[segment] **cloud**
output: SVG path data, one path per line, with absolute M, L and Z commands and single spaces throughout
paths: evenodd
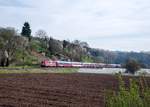
M 25 4 L 22 2 L 20 1 L 22 0 L 0 0 L 0 7 L 30 7 L 30 6 Z
M 51 37 L 52 36 L 58 39 L 71 39 L 69 40 L 79 39 L 83 41 L 87 41 L 91 46 L 96 47 L 113 50 L 115 49 L 126 50 L 133 50 L 137 51 L 144 50 L 150 50 L 148 41 L 150 37 L 150 1 L 148 0 L 90 0 L 35 0 L 0 0 L 0 9 L 1 15 L 0 26 L 13 26 L 20 30 L 24 22 L 25 21 L 29 21 L 31 25 L 33 35 L 39 29 L 45 29 Z M 21 7 L 27 7 L 25 8 L 19 8 Z M 144 45 L 145 42 L 148 45 Z

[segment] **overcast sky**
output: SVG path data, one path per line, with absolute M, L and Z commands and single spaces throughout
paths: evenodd
M 73 40 L 77 39 L 88 42 L 90 46 L 96 48 L 113 50 L 130 51 L 150 51 L 150 0 L 0 0 L 0 27 L 14 27 L 20 31 L 23 24 L 26 20 L 30 23 L 32 30 L 33 36 L 38 29 L 43 29 L 51 36 L 55 38 L 60 40 L 65 39 Z

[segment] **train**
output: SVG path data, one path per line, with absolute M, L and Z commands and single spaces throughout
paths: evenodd
M 64 61 L 59 61 L 47 60 L 43 60 L 41 63 L 41 67 L 56 67 L 71 68 L 121 68 L 121 65 L 119 64 L 111 64 L 97 63 L 93 63 L 79 62 Z

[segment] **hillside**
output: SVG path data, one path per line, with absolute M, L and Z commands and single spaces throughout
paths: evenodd
M 60 41 L 48 36 L 45 32 L 41 30 L 39 31 L 33 36 L 27 37 L 29 36 L 24 36 L 20 34 L 13 28 L 0 28 L 0 64 L 1 66 L 16 65 L 28 65 L 39 64 L 43 59 L 47 59 L 49 58 L 53 60 L 60 60 L 73 61 L 92 62 L 113 63 L 119 64 L 123 64 L 129 59 L 134 59 L 141 63 L 142 67 L 146 68 L 150 68 L 150 53 L 148 52 L 127 52 L 111 51 L 100 49 L 96 49 L 89 46 L 88 43 L 77 40 L 71 41 L 66 40 Z

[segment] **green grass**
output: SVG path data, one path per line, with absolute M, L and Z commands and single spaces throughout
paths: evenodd
M 78 71 L 78 68 L 57 68 L 53 70 L 57 73 L 74 73 Z
M 23 70 L 22 67 L 12 67 L 12 70 L 10 67 L 8 68 L 1 69 L 3 68 L 0 69 L 0 74 L 4 74 L 17 73 L 63 73 L 67 74 L 70 73 L 74 73 L 78 71 L 78 69 L 76 68 L 33 68 L 25 67 Z
M 29 68 L 38 68 L 40 66 L 38 65 L 34 65 L 30 66 L 28 65 L 22 66 L 24 65 L 20 65 L 18 66 L 14 66 L 4 67 L 0 67 L 0 69 L 8 69 L 6 68 L 10 69 L 8 68 L 12 69 L 10 68 L 16 69 Z

